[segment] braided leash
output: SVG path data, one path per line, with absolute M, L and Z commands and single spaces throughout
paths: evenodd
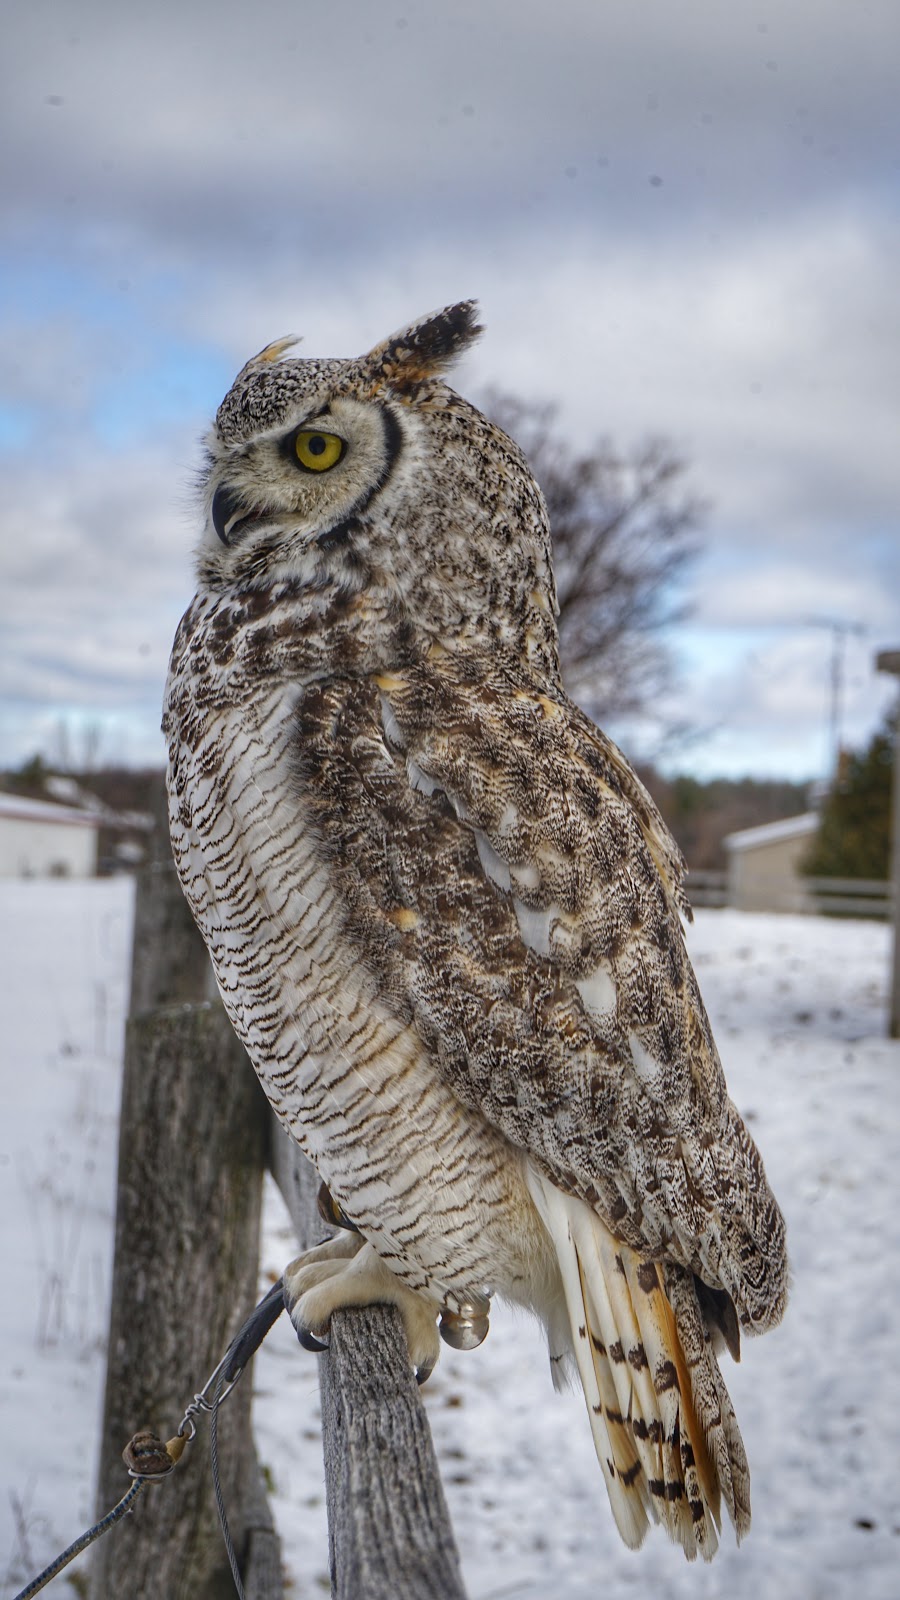
M 141 1430 L 133 1436 L 122 1455 L 133 1482 L 123 1497 L 104 1517 L 72 1543 L 13 1599 L 31 1600 L 72 1561 L 131 1511 L 138 1497 L 149 1484 L 158 1483 L 173 1472 L 188 1445 L 196 1436 L 196 1419 L 203 1411 L 210 1416 L 211 1467 L 217 1508 L 229 1562 L 239 1600 L 246 1600 L 239 1565 L 227 1521 L 218 1468 L 218 1408 L 231 1392 L 249 1362 L 284 1308 L 283 1282 L 280 1278 L 255 1308 L 204 1385 L 188 1405 L 174 1437 L 164 1444 L 151 1430 Z

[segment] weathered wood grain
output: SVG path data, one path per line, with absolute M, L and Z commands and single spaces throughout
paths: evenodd
M 131 990 L 129 1012 L 133 1015 L 181 1003 L 192 1003 L 215 997 L 215 986 L 207 950 L 190 913 L 179 882 L 169 840 L 167 795 L 162 773 L 149 801 L 154 827 L 147 839 L 147 859 L 137 874 L 132 952 Z
M 128 1486 L 120 1452 L 137 1429 L 149 1426 L 165 1440 L 173 1435 L 191 1395 L 203 1385 L 256 1301 L 262 1176 L 266 1165 L 268 1120 L 263 1093 L 220 1005 L 201 999 L 208 986 L 208 959 L 180 891 L 174 867 L 159 864 L 145 871 L 138 893 L 132 992 L 139 1009 L 128 1022 L 123 1081 L 111 1317 L 97 1501 L 99 1514 L 108 1510 Z M 144 1492 L 132 1515 L 94 1547 L 90 1575 L 93 1600 L 162 1593 L 177 1600 L 231 1600 L 234 1590 L 215 1510 L 204 1423 L 174 1475 Z M 246 1574 L 248 1600 L 282 1600 L 279 1546 L 264 1497 L 250 1429 L 251 1377 L 246 1373 L 220 1412 L 220 1470 L 234 1541 Z M 193 1003 L 162 1007 L 172 993 Z
M 129 1021 L 121 1127 L 115 1255 L 98 1507 L 107 1510 L 127 1486 L 120 1451 L 137 1428 L 150 1427 L 164 1439 L 173 1434 L 189 1398 L 206 1381 L 256 1300 L 261 1171 L 265 1153 L 265 1129 L 257 1085 L 221 1007 L 208 1004 L 147 1013 Z M 97 1600 L 152 1593 L 216 1600 L 234 1594 L 214 1505 L 204 1425 L 198 1439 L 172 1477 L 144 1494 L 132 1517 L 98 1545 L 91 1579 Z M 245 1376 L 220 1412 L 220 1459 L 223 1487 L 238 1552 L 245 1542 L 246 1500 L 256 1469 L 249 1426 L 251 1384 Z

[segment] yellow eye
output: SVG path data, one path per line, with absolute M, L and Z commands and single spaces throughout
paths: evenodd
M 336 435 L 316 430 L 301 430 L 294 436 L 294 449 L 297 461 L 305 470 L 316 472 L 324 472 L 336 465 L 344 453 L 344 440 Z

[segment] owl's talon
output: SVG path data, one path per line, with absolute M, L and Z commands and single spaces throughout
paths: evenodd
M 283 1277 L 283 1294 L 285 1307 L 290 1317 L 300 1344 L 303 1348 L 312 1353 L 320 1353 L 327 1349 L 327 1344 L 317 1337 L 307 1325 L 294 1315 L 298 1298 L 289 1281 L 289 1274 L 292 1268 L 288 1268 Z
M 297 1258 L 284 1271 L 285 1301 L 301 1344 L 308 1349 L 323 1349 L 320 1338 L 326 1334 L 334 1312 L 345 1308 L 390 1303 L 399 1309 L 407 1340 L 410 1362 L 422 1382 L 426 1381 L 437 1361 L 441 1346 L 436 1325 L 437 1305 L 422 1294 L 407 1287 L 381 1259 L 375 1250 L 359 1233 L 343 1232 Z
M 312 1353 L 321 1353 L 328 1349 L 328 1344 L 319 1339 L 305 1325 L 293 1323 L 298 1341 L 304 1349 Z
M 321 1181 L 317 1194 L 317 1207 L 319 1214 L 326 1223 L 349 1232 L 359 1233 L 358 1227 L 346 1214 L 341 1207 L 334 1199 L 325 1183 Z

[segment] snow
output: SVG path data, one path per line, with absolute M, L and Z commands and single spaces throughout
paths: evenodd
M 625 1551 L 615 1534 L 580 1397 L 553 1394 L 542 1337 L 529 1321 L 496 1306 L 488 1341 L 474 1354 L 446 1349 L 424 1393 L 472 1600 L 614 1600 L 633 1595 L 841 1600 L 859 1590 L 869 1600 L 900 1596 L 900 1514 L 893 1421 L 900 1409 L 897 1314 L 900 1220 L 896 1177 L 900 1155 L 900 1045 L 884 1038 L 889 933 L 876 923 L 708 911 L 699 913 L 689 942 L 736 1100 L 753 1127 L 787 1218 L 795 1283 L 787 1318 L 779 1331 L 745 1345 L 740 1367 L 724 1362 L 753 1472 L 754 1526 L 739 1551 L 727 1531 L 713 1567 L 692 1566 L 656 1532 L 637 1555 Z M 115 881 L 0 883 L 3 1122 L 0 1131 L 0 1244 L 4 1289 L 0 1315 L 3 1489 L 0 1499 L 0 1597 L 7 1598 L 91 1521 L 111 1259 L 116 1126 L 131 924 L 131 884 Z M 256 1360 L 256 1435 L 271 1481 L 292 1597 L 320 1596 L 329 1590 L 315 1357 L 302 1351 L 282 1318 Z M 294 1251 L 279 1195 L 269 1186 L 262 1265 L 275 1276 Z M 63 1574 L 47 1594 L 72 1593 Z
M 4 1441 L 0 1521 L 0 1595 L 10 1595 L 91 1522 L 104 1375 L 115 1191 L 117 1125 L 133 911 L 133 883 L 128 879 L 0 881 L 0 1039 L 3 1109 L 0 1131 L 0 1255 L 3 1289 L 0 1312 L 0 1431 Z M 72 1592 L 59 1578 L 56 1593 Z

